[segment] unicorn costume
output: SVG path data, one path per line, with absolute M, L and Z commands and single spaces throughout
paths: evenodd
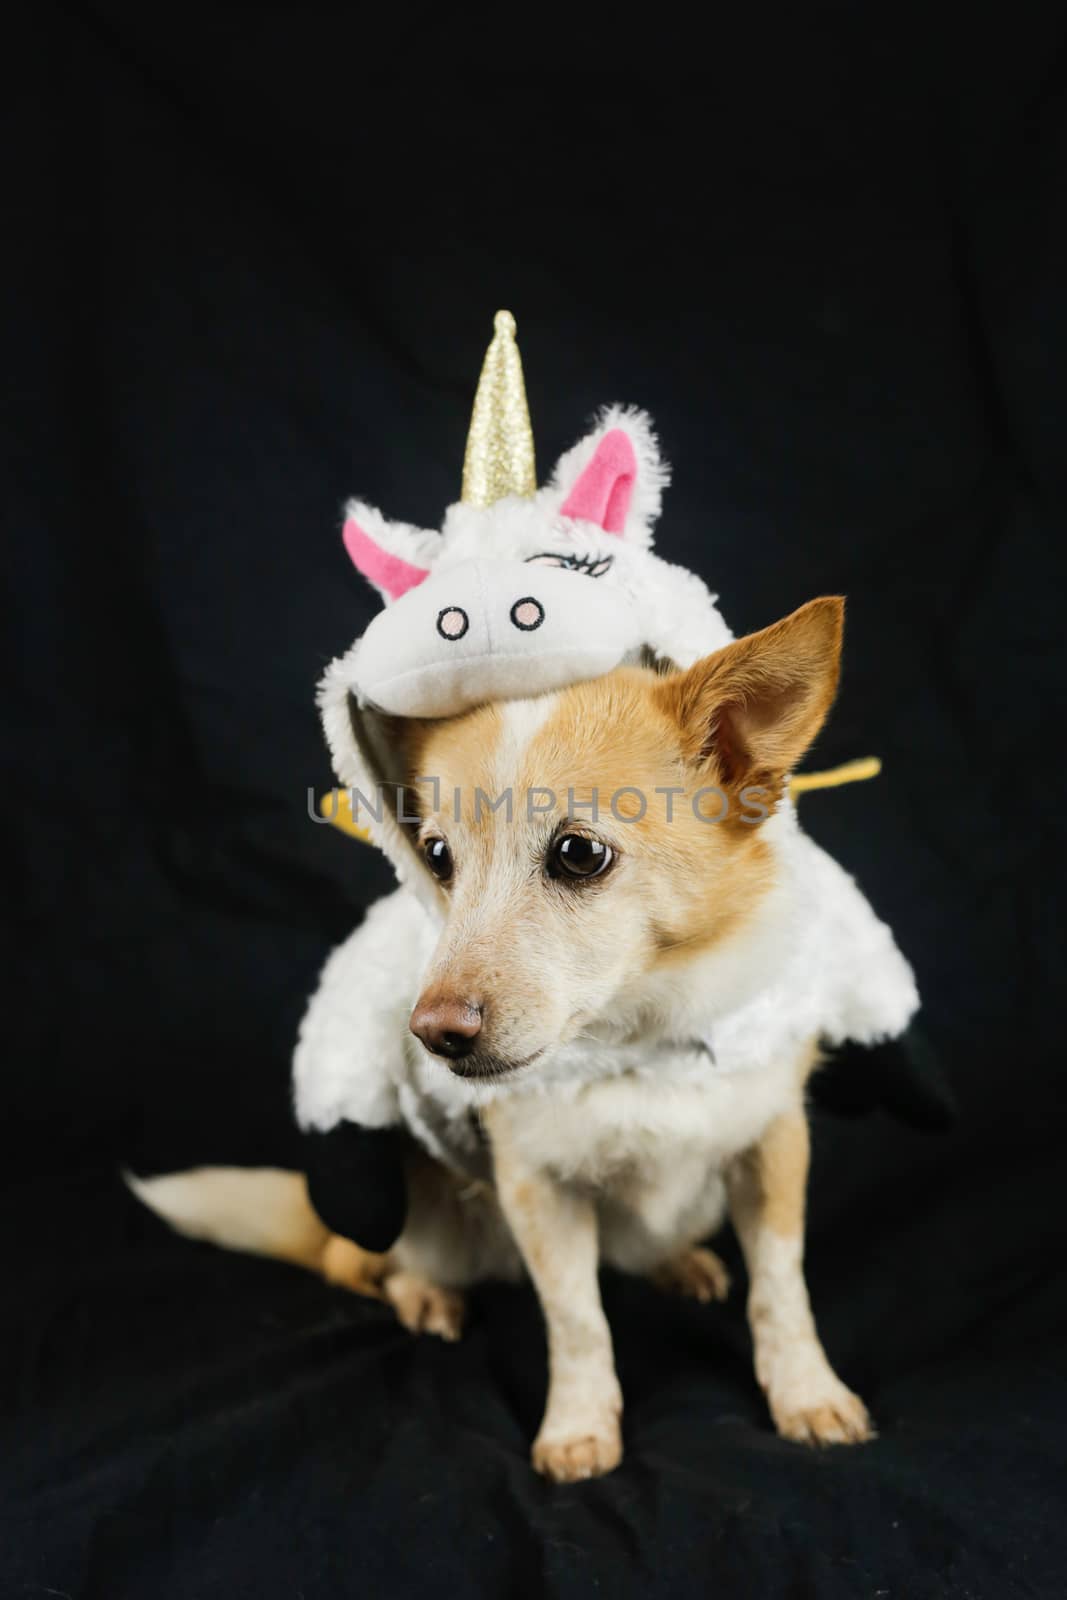
M 311 1198 L 329 1223 L 371 1248 L 387 1248 L 403 1221 L 394 1130 L 401 1129 L 454 1168 L 480 1176 L 485 1158 L 472 1109 L 487 1093 L 455 1077 L 414 1039 L 406 1025 L 442 923 L 438 890 L 414 846 L 414 829 L 396 800 L 406 783 L 389 730 L 392 717 L 447 717 L 486 700 L 528 697 L 601 675 L 628 661 L 660 662 L 684 669 L 733 638 L 709 590 L 696 575 L 655 555 L 652 534 L 669 476 L 648 418 L 639 411 L 612 406 L 558 463 L 547 485 L 538 489 L 513 319 L 501 311 L 478 386 L 460 501 L 448 509 L 440 532 L 393 523 L 359 500 L 347 505 L 343 537 L 348 554 L 385 600 L 385 608 L 346 654 L 331 664 L 320 685 L 319 703 L 333 764 L 351 808 L 396 869 L 401 887 L 371 908 L 363 924 L 329 959 L 303 1022 L 293 1064 L 297 1121 L 309 1135 Z M 871 1046 L 903 1036 L 919 1004 L 912 970 L 852 879 L 799 829 L 788 799 L 764 825 L 779 829 L 790 870 L 804 887 L 805 929 L 782 930 L 789 950 L 773 987 L 747 997 L 703 1032 L 650 1060 L 625 1046 L 565 1048 L 538 1069 L 540 1082 L 559 1088 L 622 1072 L 654 1072 L 665 1077 L 756 1070 L 793 1036 L 818 1034 L 828 1046 Z

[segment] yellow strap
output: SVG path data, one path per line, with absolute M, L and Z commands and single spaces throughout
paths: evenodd
M 792 799 L 804 793 L 871 779 L 880 773 L 882 764 L 880 758 L 868 757 L 854 760 L 825 771 L 793 775 L 790 781 L 790 794 Z
M 340 831 L 353 838 L 365 843 L 371 843 L 371 835 L 366 826 L 356 821 L 352 811 L 350 791 L 345 789 L 335 789 L 324 795 L 319 805 L 319 814 Z
M 800 794 L 871 779 L 881 772 L 881 760 L 875 756 L 855 760 L 825 771 L 793 775 L 790 781 L 790 795 L 794 799 Z M 350 837 L 365 843 L 371 842 L 370 833 L 366 826 L 356 821 L 352 812 L 349 790 L 335 789 L 323 796 L 319 806 L 320 814 L 340 831 Z

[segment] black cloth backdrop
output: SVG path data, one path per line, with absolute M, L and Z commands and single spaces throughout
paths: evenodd
M 1060 1596 L 1067 1581 L 1063 1249 L 1062 882 L 1067 122 L 1062 18 L 1032 5 L 941 18 L 917 9 L 757 7 L 747 25 L 716 20 L 631 81 L 569 35 L 545 70 L 507 77 L 498 39 L 466 81 L 445 63 L 454 17 L 382 46 L 356 11 L 43 5 L 8 27 L 4 668 L 9 1040 L 0 1111 L 3 1254 L 0 1593 L 151 1599 L 400 1595 Z M 349 492 L 429 526 L 456 495 L 470 401 L 494 310 L 516 313 L 543 473 L 604 401 L 647 406 L 675 466 L 659 547 L 705 574 L 740 632 L 831 590 L 850 599 L 844 686 L 813 765 L 875 752 L 886 762 L 879 782 L 804 800 L 805 824 L 854 871 L 913 959 L 962 1112 L 951 1135 L 926 1138 L 885 1117 L 815 1120 L 808 1260 L 820 1327 L 835 1363 L 873 1406 L 882 1438 L 863 1450 L 811 1454 L 776 1439 L 752 1377 L 741 1281 L 726 1309 L 673 1304 L 642 1283 L 604 1275 L 627 1406 L 625 1466 L 603 1483 L 551 1488 L 526 1463 L 544 1392 L 545 1340 L 529 1288 L 485 1287 L 459 1348 L 411 1339 L 385 1313 L 285 1267 L 183 1243 L 138 1209 L 117 1169 L 296 1159 L 286 1094 L 290 1041 L 319 964 L 390 878 L 373 854 L 306 818 L 306 788 L 330 781 L 312 702 L 316 676 L 377 609 L 338 543 L 338 509 Z M 407 75 L 414 37 L 438 68 L 434 80 Z

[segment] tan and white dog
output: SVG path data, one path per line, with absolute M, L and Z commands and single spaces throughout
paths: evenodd
M 604 1474 L 620 1462 L 622 1400 L 596 1274 L 601 1260 L 703 1300 L 726 1295 L 725 1267 L 703 1244 L 730 1211 L 746 1260 L 756 1373 L 780 1434 L 816 1444 L 858 1442 L 872 1433 L 865 1405 L 834 1373 L 816 1333 L 803 1272 L 805 1194 L 809 1157 L 804 1084 L 817 1062 L 822 1016 L 846 1009 L 871 951 L 849 949 L 850 878 L 801 834 L 785 795 L 787 777 L 819 731 L 837 688 L 844 603 L 826 597 L 678 672 L 631 666 L 553 693 L 478 707 L 452 719 L 400 724 L 407 773 L 438 776 L 440 806 L 418 786 L 420 848 L 447 901 L 441 931 L 411 927 L 412 990 L 397 1025 L 408 1033 L 413 1077 L 459 1126 L 475 1127 L 487 1180 L 471 1183 L 471 1162 L 434 1159 L 435 1139 L 411 1138 L 407 1227 L 388 1256 L 372 1256 L 328 1232 L 312 1211 L 298 1174 L 210 1169 L 133 1184 L 146 1202 L 186 1233 L 287 1258 L 391 1303 L 406 1326 L 457 1338 L 463 1321 L 463 1288 L 485 1277 L 530 1273 L 546 1317 L 550 1365 L 547 1406 L 532 1452 L 535 1468 L 558 1481 Z M 887 1013 L 914 1008 L 911 973 L 902 959 Z M 341 947 L 323 979 L 324 992 L 350 981 Z M 526 808 L 523 795 L 557 796 L 551 810 Z M 508 792 L 516 799 L 509 813 L 484 802 Z

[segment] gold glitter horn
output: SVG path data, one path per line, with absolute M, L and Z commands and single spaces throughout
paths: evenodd
M 465 454 L 461 498 L 464 503 L 486 508 L 507 495 L 530 497 L 537 491 L 534 446 L 513 314 L 501 309 L 494 317 L 494 335 L 486 353 L 475 398 Z

